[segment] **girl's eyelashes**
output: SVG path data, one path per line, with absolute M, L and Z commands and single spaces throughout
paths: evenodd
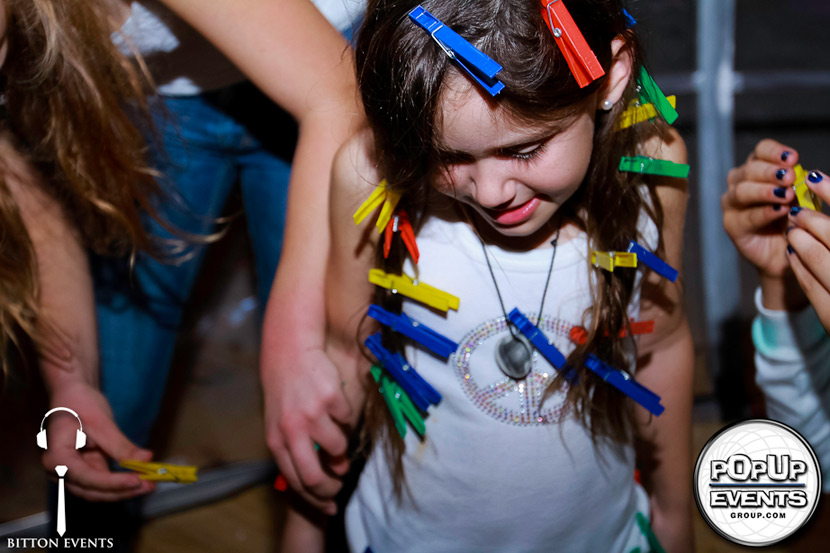
M 537 157 L 543 153 L 547 144 L 547 140 L 535 146 L 521 150 L 504 152 L 503 156 L 522 161 L 529 161 Z

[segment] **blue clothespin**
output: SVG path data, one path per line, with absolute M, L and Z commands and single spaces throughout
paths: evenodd
M 376 305 L 370 305 L 368 315 L 395 331 L 400 333 L 416 341 L 442 357 L 447 358 L 458 349 L 458 344 L 423 324 L 413 320 L 404 313 L 398 315 L 391 313 Z
M 658 274 L 672 282 L 676 282 L 679 272 L 651 252 L 647 250 L 634 241 L 630 241 L 627 251 L 630 253 L 636 253 L 638 261 L 646 265 Z
M 442 396 L 411 367 L 403 356 L 397 353 L 393 354 L 383 346 L 380 333 L 376 333 L 365 339 L 365 344 L 382 365 L 422 411 L 426 412 L 430 404 L 438 405 Z
M 565 356 L 554 346 L 550 343 L 542 332 L 522 314 L 518 308 L 514 308 L 508 315 L 508 320 L 521 332 L 522 332 L 547 360 L 557 369 L 561 371 L 565 368 L 566 360 Z
M 631 28 L 637 25 L 637 22 L 635 18 L 625 9 L 623 9 L 623 12 L 626 19 L 628 29 L 629 28 Z
M 660 403 L 661 398 L 631 378 L 628 374 L 611 367 L 591 353 L 585 361 L 585 366 L 599 376 L 606 382 L 610 384 L 639 404 L 657 417 L 664 411 L 664 407 Z
M 494 77 L 504 68 L 475 47 L 419 5 L 409 13 L 410 19 L 429 33 L 450 58 L 457 62 L 460 67 L 494 97 L 505 87 L 503 83 Z

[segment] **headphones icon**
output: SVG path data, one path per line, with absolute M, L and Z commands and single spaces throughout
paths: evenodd
M 45 415 L 40 426 L 40 430 L 36 437 L 37 443 L 38 446 L 43 449 L 47 449 L 47 435 L 44 426 L 46 419 L 53 413 L 57 411 L 63 411 L 71 413 L 78 420 L 80 427 L 76 432 L 75 449 L 82 449 L 86 444 L 87 435 L 83 432 L 81 420 L 75 411 L 65 407 L 57 407 L 48 411 Z

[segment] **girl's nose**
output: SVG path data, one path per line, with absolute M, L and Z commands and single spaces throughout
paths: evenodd
M 473 199 L 482 207 L 486 209 L 495 210 L 503 209 L 509 206 L 515 200 L 515 187 L 511 184 L 509 179 L 497 171 L 484 167 L 471 174 Z

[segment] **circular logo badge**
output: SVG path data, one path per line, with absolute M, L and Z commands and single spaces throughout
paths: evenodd
M 763 419 L 754 419 L 733 424 L 723 429 L 711 438 L 701 452 L 696 463 L 694 478 L 695 498 L 701 515 L 712 528 L 730 541 L 747 546 L 765 546 L 777 543 L 793 534 L 810 519 L 816 508 L 821 492 L 821 473 L 814 451 L 805 439 L 791 428 L 779 422 Z

